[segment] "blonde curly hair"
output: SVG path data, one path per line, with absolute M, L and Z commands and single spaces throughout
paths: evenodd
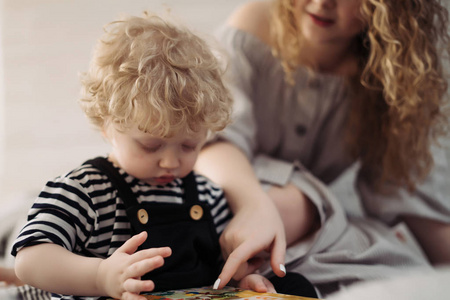
M 194 132 L 205 128 L 213 133 L 222 130 L 230 121 L 232 99 L 222 80 L 223 71 L 217 58 L 213 53 L 210 45 L 186 27 L 164 20 L 158 16 L 145 12 L 143 17 L 127 16 L 105 26 L 105 33 L 96 46 L 89 71 L 82 75 L 82 96 L 79 102 L 88 119 L 101 131 L 108 124 L 113 124 L 119 130 L 123 131 L 137 125 L 140 130 L 164 137 L 168 137 L 179 131 Z
M 349 151 L 356 156 L 360 157 L 363 165 L 362 174 L 372 181 L 378 189 L 389 184 L 414 190 L 417 184 L 426 177 L 433 165 L 430 147 L 440 137 L 448 134 L 448 113 L 445 109 L 448 102 L 448 84 L 442 62 L 450 56 L 448 12 L 439 0 L 361 0 L 361 16 L 366 26 L 366 30 L 357 37 L 359 46 L 356 51 L 359 63 L 359 70 L 355 76 L 349 79 L 353 103 L 348 122 L 348 139 Z M 272 41 L 274 54 L 280 58 L 288 81 L 292 81 L 292 74 L 299 65 L 302 40 L 295 17 L 293 0 L 275 0 L 272 21 Z

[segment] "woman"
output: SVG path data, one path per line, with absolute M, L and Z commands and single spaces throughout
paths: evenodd
M 272 2 L 251 2 L 239 8 L 217 35 L 230 56 L 229 85 L 235 101 L 234 122 L 216 140 L 203 150 L 197 164 L 198 169 L 223 187 L 235 216 L 223 234 L 221 242 L 224 252 L 229 255 L 221 274 L 219 287 L 224 286 L 233 275 L 236 280 L 260 267 L 261 259 L 254 256 L 262 250 L 270 251 L 273 272 L 282 277 L 285 260 L 287 270 L 303 273 L 324 296 L 356 281 L 393 276 L 413 267 L 430 268 L 428 260 L 435 264 L 450 263 L 450 235 L 449 166 L 439 142 L 448 132 L 447 116 L 444 109 L 447 99 L 447 83 L 443 73 L 443 61 L 449 53 L 448 12 L 439 0 L 279 0 Z M 338 179 L 357 162 L 356 195 L 362 205 L 362 214 L 352 215 L 344 199 L 329 186 L 346 184 L 348 189 L 354 183 Z M 393 228 L 405 222 L 428 257 L 421 256 L 408 245 L 408 230 L 397 231 Z M 285 258 L 285 245 L 289 245 Z

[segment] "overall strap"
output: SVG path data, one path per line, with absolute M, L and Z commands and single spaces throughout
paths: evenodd
M 128 184 L 123 177 L 110 161 L 103 157 L 97 157 L 87 161 L 83 164 L 90 164 L 98 169 L 108 176 L 112 183 L 112 186 L 117 189 L 120 197 L 124 203 L 126 207 L 131 207 L 139 204 L 138 203 L 137 199 Z
M 183 183 L 184 193 L 184 199 L 186 204 L 192 204 L 198 202 L 199 202 L 198 195 L 197 183 L 193 171 L 191 171 L 187 176 L 182 179 Z

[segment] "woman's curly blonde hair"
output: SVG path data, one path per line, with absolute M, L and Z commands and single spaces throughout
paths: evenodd
M 360 156 L 363 164 L 362 173 L 380 188 L 387 182 L 414 190 L 418 182 L 426 177 L 433 165 L 430 147 L 439 137 L 448 134 L 448 114 L 445 110 L 448 103 L 448 83 L 444 71 L 443 61 L 450 56 L 448 12 L 439 0 L 361 0 L 361 16 L 367 28 L 358 38 L 359 48 L 357 52 L 360 70 L 353 78 L 349 78 L 349 85 L 353 93 L 353 103 L 348 122 L 349 142 L 351 153 Z M 274 53 L 280 58 L 288 80 L 292 80 L 292 74 L 299 65 L 298 59 L 301 51 L 301 39 L 294 14 L 294 0 L 276 0 L 272 24 L 272 39 Z
M 204 127 L 212 133 L 222 129 L 230 122 L 231 106 L 231 97 L 222 80 L 223 69 L 207 43 L 184 26 L 176 25 L 155 15 L 145 12 L 143 17 L 129 16 L 108 24 L 105 28 L 105 33 L 98 43 L 88 72 L 82 75 L 82 96 L 80 103 L 83 110 L 92 123 L 99 129 L 103 129 L 106 124 L 114 124 L 118 130 L 125 130 L 137 125 L 140 130 L 165 137 L 181 130 L 188 132 L 196 132 Z

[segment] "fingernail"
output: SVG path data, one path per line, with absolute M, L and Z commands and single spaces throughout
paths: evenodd
M 286 274 L 286 269 L 284 265 L 282 264 L 280 264 L 279 267 L 281 271 L 285 274 Z
M 219 277 L 215 282 L 213 286 L 213 289 L 216 290 L 217 290 L 221 281 Z

